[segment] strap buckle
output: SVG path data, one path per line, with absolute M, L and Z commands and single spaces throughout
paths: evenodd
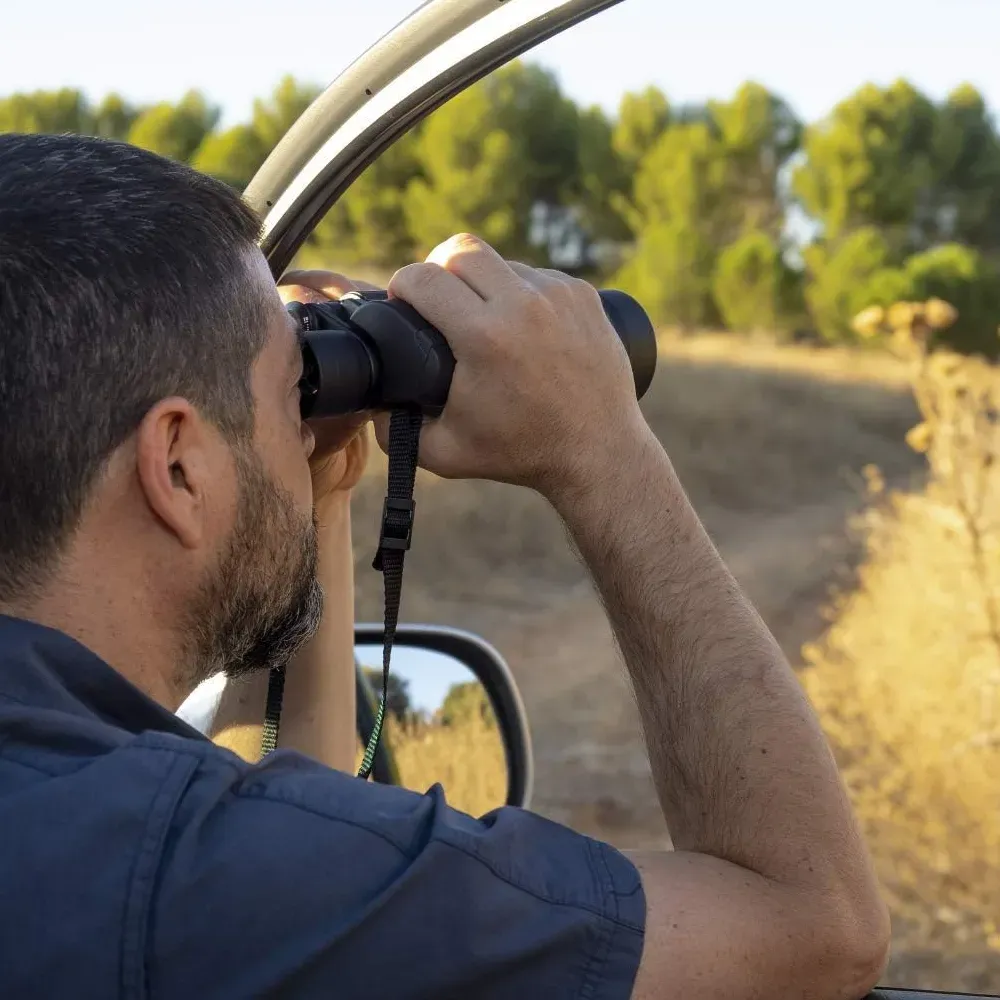
M 386 497 L 384 501 L 378 547 L 373 565 L 374 569 L 381 571 L 384 551 L 407 551 L 411 548 L 415 513 L 415 500 L 406 498 Z

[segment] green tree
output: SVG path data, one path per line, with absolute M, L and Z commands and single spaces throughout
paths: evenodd
M 936 108 L 926 97 L 906 81 L 897 81 L 885 89 L 868 83 L 835 107 L 828 118 L 805 129 L 804 139 L 805 160 L 794 173 L 793 188 L 807 213 L 822 224 L 824 237 L 831 242 L 866 225 L 880 228 L 897 260 L 902 258 L 920 238 L 912 226 L 922 206 L 928 202 L 935 175 L 934 141 L 936 126 Z
M 260 143 L 266 157 L 278 142 L 321 92 L 321 88 L 314 84 L 298 81 L 289 74 L 279 81 L 269 98 L 254 102 L 251 124 L 254 133 Z
M 654 322 L 674 324 L 685 329 L 694 329 L 714 322 L 716 318 L 712 296 L 712 275 L 715 256 L 714 247 L 706 241 L 702 232 L 681 220 L 671 221 L 658 221 L 644 227 L 639 235 L 635 251 L 614 278 L 615 284 L 641 302 Z
M 782 170 L 797 148 L 801 126 L 786 104 L 763 87 L 752 83 L 742 86 L 730 101 L 716 101 L 667 125 L 640 158 L 632 186 L 631 204 L 625 215 L 637 240 L 635 265 L 622 275 L 650 295 L 657 271 L 656 252 L 668 251 L 669 266 L 693 266 L 690 291 L 681 289 L 682 275 L 663 274 L 665 289 L 656 297 L 663 319 L 688 325 L 709 321 L 713 315 L 710 292 L 717 257 L 723 248 L 737 243 L 745 233 L 761 231 L 777 244 L 784 226 L 784 206 L 780 184 Z M 695 240 L 687 251 L 676 243 L 682 234 Z
M 492 728 L 496 726 L 496 718 L 488 696 L 482 684 L 476 680 L 450 686 L 440 709 L 440 722 L 445 725 L 459 725 L 478 719 Z
M 594 106 L 581 111 L 578 119 L 577 142 L 577 189 L 572 198 L 577 210 L 581 230 L 589 241 L 626 241 L 633 235 L 627 224 L 627 199 L 630 192 L 635 170 L 616 152 L 614 144 L 614 124 L 601 108 Z
M 125 140 L 140 111 L 115 92 L 106 96 L 93 110 L 91 117 L 91 124 L 95 135 L 116 140 Z
M 783 319 L 782 297 L 789 280 L 780 249 L 772 237 L 765 232 L 757 230 L 748 233 L 722 251 L 716 265 L 713 280 L 714 298 L 723 322 L 732 330 L 777 332 Z
M 418 153 L 418 133 L 410 133 L 399 140 L 362 173 L 334 206 L 316 229 L 314 245 L 339 263 L 365 263 L 383 268 L 400 266 L 413 259 L 413 238 L 410 231 L 406 209 L 406 193 L 411 183 L 423 175 Z
M 630 221 L 635 232 L 640 233 L 649 226 L 665 222 L 679 222 L 702 229 L 710 240 L 715 235 L 712 230 L 725 208 L 723 201 L 727 176 L 727 167 L 723 149 L 710 127 L 705 122 L 672 126 L 666 130 L 641 161 L 633 186 L 633 205 Z
M 14 94 L 0 100 L 0 132 L 43 133 L 57 134 L 68 133 L 85 134 L 93 131 L 93 117 L 88 103 L 81 91 L 69 87 L 58 90 Z
M 948 243 L 911 257 L 905 262 L 905 271 L 912 285 L 912 297 L 921 300 L 937 297 L 949 302 L 958 312 L 958 321 L 941 335 L 941 340 L 956 350 L 968 353 L 979 353 L 995 357 L 1000 347 L 997 331 L 1000 326 L 1000 277 L 995 266 L 989 265 L 980 253 L 970 247 Z
M 731 101 L 711 101 L 708 108 L 727 166 L 725 203 L 730 207 L 731 238 L 735 238 L 739 232 L 762 230 L 776 240 L 782 233 L 785 217 L 785 206 L 780 181 L 785 166 L 798 150 L 802 131 L 800 122 L 785 102 L 757 83 L 749 82 L 739 88 Z
M 240 191 L 244 189 L 266 158 L 268 151 L 251 124 L 239 124 L 223 131 L 209 133 L 201 143 L 192 157 L 191 164 L 197 169 L 228 183 Z
M 162 102 L 146 109 L 135 119 L 128 132 L 127 139 L 130 143 L 177 161 L 189 162 L 205 138 L 214 128 L 219 116 L 219 110 L 209 104 L 198 91 L 190 91 L 176 104 Z
M 905 274 L 891 267 L 889 244 L 881 232 L 873 227 L 865 227 L 857 230 L 835 244 L 817 244 L 806 249 L 804 254 L 809 277 L 805 295 L 811 319 L 818 333 L 827 341 L 834 342 L 855 339 L 851 324 L 853 317 L 864 308 L 876 304 L 886 305 L 903 298 L 908 298 L 911 287 Z
M 1000 253 L 1000 140 L 982 95 L 970 84 L 964 84 L 954 90 L 938 109 L 933 140 L 934 189 L 918 220 L 925 244 L 930 246 L 948 241 L 966 243 L 993 255 Z
M 320 92 L 320 87 L 297 81 L 292 76 L 286 76 L 279 81 L 269 98 L 255 100 L 250 122 L 239 124 L 219 132 L 207 134 L 192 157 L 192 164 L 198 169 L 222 180 L 241 190 L 247 185 L 274 147 Z
M 504 255 L 542 262 L 549 260 L 549 242 L 563 221 L 557 210 L 568 203 L 577 180 L 577 110 L 562 94 L 553 75 L 539 67 L 517 62 L 505 65 L 437 110 L 425 123 L 417 144 L 422 175 L 410 183 L 406 195 L 406 216 L 417 247 L 424 252 L 454 233 L 468 229 L 494 244 Z
M 643 159 L 658 141 L 671 123 L 671 108 L 668 100 L 661 90 L 653 85 L 640 92 L 629 92 L 622 97 L 612 135 L 612 148 L 629 174 L 634 173 Z
M 615 278 L 620 287 L 638 297 L 656 321 L 692 328 L 715 321 L 711 289 L 715 258 L 719 248 L 727 170 L 723 149 L 710 126 L 703 122 L 669 126 L 642 159 L 634 181 L 628 220 L 636 239 L 633 254 Z

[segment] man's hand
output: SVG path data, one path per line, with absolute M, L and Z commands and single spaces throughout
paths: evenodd
M 368 460 L 369 440 L 366 428 L 372 415 L 365 413 L 308 421 L 317 442 L 310 460 L 313 480 L 314 503 L 320 511 L 330 498 L 354 487 L 363 475 Z M 374 290 L 375 286 L 359 281 L 354 281 L 334 272 L 319 270 L 298 270 L 285 273 L 278 285 L 279 294 L 285 304 L 292 302 L 317 303 L 338 299 L 349 291 Z
M 529 486 L 545 494 L 586 479 L 588 454 L 597 441 L 611 441 L 640 420 L 633 377 L 625 349 L 605 315 L 596 290 L 586 282 L 555 272 L 504 261 L 493 249 L 472 236 L 462 234 L 437 247 L 424 262 L 398 270 L 389 284 L 389 295 L 405 300 L 446 336 L 456 359 L 455 374 L 443 416 L 425 426 L 422 434 L 421 465 L 446 478 L 486 478 Z M 385 447 L 387 420 L 375 421 L 380 443 Z

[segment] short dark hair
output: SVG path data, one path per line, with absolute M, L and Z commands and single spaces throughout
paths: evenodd
M 248 441 L 253 427 L 252 366 L 266 339 L 265 299 L 252 283 L 249 254 L 259 234 L 260 221 L 233 189 L 186 166 L 123 143 L 82 136 L 0 134 L 0 568 L 0 601 L 23 600 L 41 587 L 81 517 L 90 491 L 114 451 L 131 435 L 154 403 L 173 394 L 187 398 L 233 442 Z

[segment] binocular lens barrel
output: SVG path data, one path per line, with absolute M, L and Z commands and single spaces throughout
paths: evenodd
M 418 409 L 430 416 L 439 416 L 447 400 L 455 361 L 445 337 L 405 302 L 388 298 L 386 291 L 350 293 L 338 301 L 315 304 L 292 303 L 287 308 L 303 330 L 304 375 L 302 381 L 302 417 L 317 418 L 369 410 Z M 604 290 L 599 293 L 606 315 L 624 345 L 631 363 L 638 399 L 646 393 L 655 372 L 657 352 L 655 331 L 644 309 L 634 298 L 618 290 Z

